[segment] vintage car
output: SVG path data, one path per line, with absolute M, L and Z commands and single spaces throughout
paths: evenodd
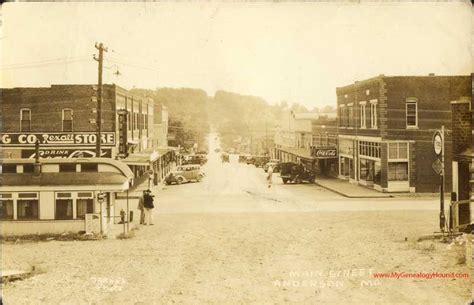
M 204 178 L 204 174 L 201 170 L 200 165 L 184 165 L 178 166 L 175 170 L 168 174 L 165 179 L 165 183 L 168 185 L 175 183 L 180 184 L 193 181 L 200 182 Z
M 315 179 L 314 173 L 301 164 L 296 163 L 292 162 L 286 162 L 281 164 L 280 173 L 283 183 L 301 183 L 303 182 L 314 183 Z
M 195 154 L 193 155 L 185 155 L 184 158 L 183 164 L 186 165 L 202 165 L 206 163 L 207 161 L 207 159 L 205 155 L 201 154 Z
M 230 158 L 228 153 L 223 152 L 221 155 L 221 161 L 224 163 L 228 163 L 230 162 Z
M 255 167 L 263 167 L 266 163 L 270 161 L 270 157 L 266 156 L 254 156 L 254 163 Z
M 240 154 L 238 158 L 239 163 L 246 163 L 247 159 L 250 156 L 247 154 Z
M 275 173 L 280 171 L 280 161 L 276 159 L 273 159 L 263 165 L 262 167 L 266 173 L 268 171 L 268 167 L 271 165 L 273 168 L 273 172 Z

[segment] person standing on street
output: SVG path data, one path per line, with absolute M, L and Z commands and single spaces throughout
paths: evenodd
M 145 215 L 144 224 L 147 225 L 154 225 L 152 211 L 154 207 L 154 202 L 153 204 L 154 199 L 153 198 L 154 196 L 152 195 L 150 190 L 147 190 L 144 195 L 144 205 Z
M 268 184 L 268 188 L 271 188 L 272 183 L 273 167 L 271 164 L 268 168 L 267 172 L 268 176 L 267 175 Z
M 144 208 L 145 210 L 144 203 L 144 198 L 146 194 L 146 192 L 144 189 L 142 196 L 140 196 L 138 206 L 139 211 L 140 209 L 140 224 L 144 224 L 145 217 L 145 213 Z

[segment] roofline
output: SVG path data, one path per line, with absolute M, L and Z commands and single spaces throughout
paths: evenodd
M 129 179 L 135 178 L 131 170 L 126 164 L 121 161 L 108 158 L 52 158 L 50 159 L 40 159 L 40 164 L 54 164 L 89 163 L 87 162 L 94 163 L 99 163 L 110 165 L 117 168 L 121 173 Z M 35 159 L 0 159 L 0 164 L 35 164 Z

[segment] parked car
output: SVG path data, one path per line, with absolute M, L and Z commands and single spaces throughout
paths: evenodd
M 247 155 L 245 162 L 247 165 L 254 164 L 255 160 L 253 156 L 249 155 L 248 157 Z
M 280 176 L 281 176 L 283 183 L 300 183 L 305 182 L 314 183 L 315 177 L 314 173 L 312 172 L 301 164 L 299 164 L 292 162 L 286 162 L 281 164 Z
M 230 161 L 230 159 L 229 154 L 228 154 L 224 152 L 221 155 L 221 161 L 224 163 L 229 163 Z
M 200 154 L 197 154 L 193 155 L 185 155 L 184 158 L 183 165 L 194 165 L 192 164 L 199 165 L 203 165 L 207 162 L 207 158 L 206 155 Z
M 201 170 L 200 165 L 184 165 L 178 166 L 175 170 L 168 174 L 165 179 L 165 183 L 168 185 L 175 183 L 180 184 L 193 181 L 200 182 L 204 178 L 204 174 Z
M 238 159 L 239 163 L 246 163 L 247 159 L 249 155 L 245 154 L 240 154 Z
M 266 156 L 255 156 L 254 159 L 255 160 L 254 163 L 255 167 L 263 167 L 266 163 L 270 161 L 270 157 Z
M 268 167 L 271 165 L 273 168 L 273 172 L 275 173 L 280 171 L 280 164 L 279 160 L 275 159 L 273 159 L 263 165 L 262 167 L 266 173 L 268 171 Z

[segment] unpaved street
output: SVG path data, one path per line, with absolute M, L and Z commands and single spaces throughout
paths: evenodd
M 348 199 L 314 185 L 284 185 L 275 173 L 273 188 L 267 188 L 264 170 L 235 162 L 221 164 L 218 154 L 212 153 L 204 169 L 207 177 L 200 183 L 161 187 L 154 190 L 158 200 L 158 206 L 155 210 L 155 225 L 140 228 L 133 239 L 78 242 L 62 242 L 58 241 L 2 245 L 2 269 L 27 269 L 35 265 L 36 275 L 28 279 L 3 286 L 4 301 L 8 304 L 40 303 L 151 304 L 463 304 L 470 298 L 470 279 L 374 279 L 372 272 L 468 272 L 466 265 L 456 265 L 453 250 L 438 242 L 415 242 L 418 236 L 436 231 L 438 202 L 434 199 L 403 200 L 395 198 L 363 200 Z

